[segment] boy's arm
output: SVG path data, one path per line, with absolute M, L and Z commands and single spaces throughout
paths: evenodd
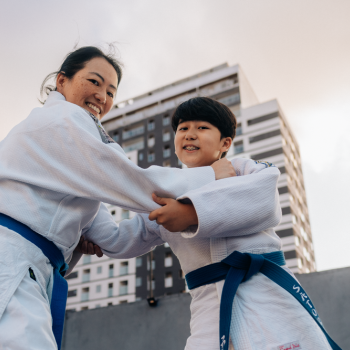
M 127 259 L 142 255 L 148 252 L 158 245 L 165 243 L 160 237 L 159 227 L 156 223 L 148 221 L 148 214 L 137 214 L 131 219 L 122 221 L 117 225 L 105 205 L 101 203 L 100 209 L 91 226 L 83 233 L 84 239 L 99 246 L 103 254 L 107 255 L 108 257 L 120 259 Z
M 238 176 L 217 181 L 209 186 L 205 186 L 197 190 L 191 191 L 177 199 L 192 202 L 198 217 L 198 226 L 193 226 L 189 229 L 182 232 L 183 237 L 190 238 L 197 236 L 200 237 L 216 237 L 239 236 L 255 233 L 276 226 L 279 222 L 281 218 L 281 212 L 277 188 L 277 184 L 280 173 L 278 169 L 274 167 L 268 167 L 264 164 L 256 164 L 253 160 L 245 159 L 234 159 L 232 162 Z M 156 212 L 151 212 L 150 218 L 156 219 L 151 215 Z M 160 223 L 157 217 L 157 223 Z

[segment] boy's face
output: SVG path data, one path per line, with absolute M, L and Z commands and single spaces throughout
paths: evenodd
M 228 150 L 232 143 L 232 139 L 228 137 L 221 139 L 221 134 L 218 128 L 208 122 L 194 120 L 196 121 L 190 121 L 180 122 L 177 129 L 174 142 L 175 144 L 175 151 L 180 161 L 190 168 L 195 167 L 208 166 L 220 158 L 222 153 Z

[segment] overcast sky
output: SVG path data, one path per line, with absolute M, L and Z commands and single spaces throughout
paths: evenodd
M 3 1 L 0 16 L 0 40 L 1 48 L 0 81 L 1 115 L 0 140 L 4 138 L 12 127 L 25 118 L 38 103 L 40 84 L 46 75 L 58 69 L 63 57 L 77 45 L 102 45 L 107 42 L 117 42 L 120 56 L 125 68 L 124 77 L 119 89 L 117 102 L 226 62 L 232 65 L 239 62 L 260 102 L 277 98 L 292 127 L 300 146 L 318 270 L 350 266 L 350 232 L 348 216 L 350 212 L 350 158 L 350 0 L 187 0 L 101 0 L 97 1 L 67 0 L 55 1 L 41 0 Z

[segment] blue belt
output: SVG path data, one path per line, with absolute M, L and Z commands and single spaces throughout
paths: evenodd
M 246 281 L 258 272 L 262 273 L 295 297 L 314 319 L 323 332 L 333 350 L 341 350 L 339 346 L 332 340 L 323 327 L 320 319 L 310 299 L 301 286 L 287 271 L 279 266 L 285 265 L 284 253 L 280 251 L 260 255 L 256 254 L 242 253 L 235 251 L 220 262 L 205 266 L 191 272 L 186 275 L 186 282 L 190 290 L 201 286 L 217 282 L 225 279 L 224 285 L 221 298 L 220 311 L 220 350 L 228 350 L 229 342 L 229 335 L 231 323 L 233 299 L 240 284 Z
M 25 225 L 17 221 L 6 215 L 0 213 L 0 225 L 6 227 L 11 230 L 16 232 L 41 249 L 43 253 L 49 260 L 54 269 L 54 281 L 51 301 L 52 327 L 53 333 L 59 350 L 60 349 L 62 337 L 68 289 L 67 281 L 63 278 L 68 267 L 61 252 L 54 243 L 48 240 L 41 235 L 35 232 Z

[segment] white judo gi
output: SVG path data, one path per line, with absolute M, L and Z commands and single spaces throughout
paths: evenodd
M 147 214 L 137 214 L 133 219 L 122 221 L 118 228 L 111 218 L 107 210 L 102 208 L 92 224 L 93 229 L 86 232 L 85 238 L 94 242 L 93 232 L 109 226 L 111 233 L 110 237 L 98 242 L 103 251 L 108 255 L 117 258 L 129 258 L 146 253 L 153 246 L 167 242 L 179 259 L 185 274 L 204 266 L 221 261 L 234 251 L 258 254 L 262 254 L 281 250 L 281 241 L 272 228 L 280 222 L 281 214 L 277 184 L 280 172 L 275 166 L 266 168 L 264 164 L 258 164 L 248 159 L 232 159 L 238 177 L 224 179 L 189 192 L 179 198 L 190 199 L 196 208 L 199 220 L 199 227 L 193 227 L 193 232 L 179 233 L 172 233 L 153 222 L 149 222 Z M 290 343 L 300 344 L 300 349 L 331 349 L 324 335 L 314 320 L 292 295 L 259 272 L 249 280 L 240 285 L 234 299 L 230 336 L 235 350 L 272 350 L 287 349 Z M 224 281 L 206 285 L 190 291 L 192 297 L 191 308 L 191 335 L 187 342 L 185 350 L 219 350 L 219 319 L 220 299 Z M 292 275 L 291 271 L 284 267 Z
M 105 202 L 138 212 L 149 212 L 159 207 L 151 198 L 152 193 L 175 198 L 191 190 L 215 181 L 215 175 L 211 166 L 198 169 L 172 169 L 153 166 L 147 169 L 141 169 L 129 160 L 120 146 L 115 143 L 106 144 L 102 142 L 100 133 L 94 121 L 86 111 L 77 105 L 67 102 L 59 92 L 52 92 L 43 107 L 34 109 L 26 119 L 10 131 L 8 135 L 0 144 L 0 212 L 13 218 L 55 243 L 68 263 L 81 235 L 89 230 L 100 210 L 101 202 Z M 18 234 L 0 225 L 0 349 L 55 349 L 56 345 L 51 329 L 50 299 L 52 286 L 52 267 L 48 260 L 38 248 Z M 110 232 L 104 229 L 90 233 L 97 242 Z M 33 270 L 36 277 L 36 281 L 28 276 L 29 267 Z

